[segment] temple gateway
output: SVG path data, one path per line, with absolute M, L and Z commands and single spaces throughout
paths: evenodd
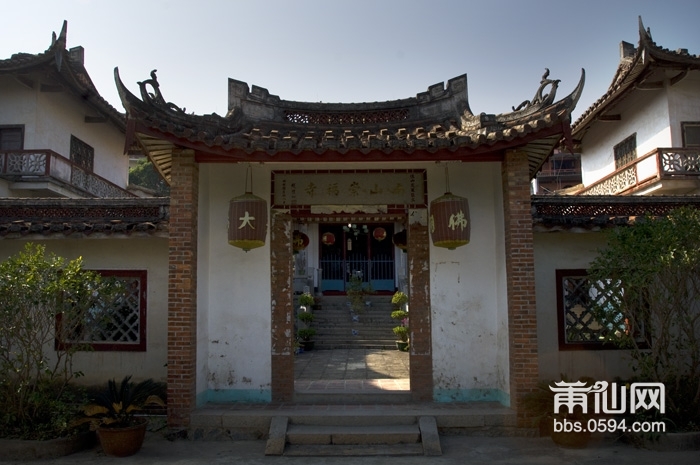
M 294 400 L 295 296 L 304 290 L 320 295 L 344 294 L 354 278 L 380 294 L 403 290 L 410 298 L 410 398 L 415 401 L 455 402 L 489 399 L 518 410 L 522 394 L 532 389 L 538 379 L 537 334 L 532 215 L 530 208 L 530 181 L 554 148 L 570 138 L 571 114 L 583 89 L 584 75 L 569 95 L 557 99 L 558 81 L 549 78 L 547 69 L 533 97 L 503 114 L 472 113 L 469 105 L 466 74 L 433 86 L 411 98 L 377 103 L 308 103 L 284 100 L 265 89 L 229 78 L 228 114 L 191 115 L 161 94 L 155 72 L 139 85 L 140 97 L 129 91 L 115 68 L 115 80 L 127 115 L 126 148 L 138 144 L 171 186 L 168 271 L 167 370 L 169 421 L 172 426 L 187 426 L 190 412 L 206 402 L 282 402 Z

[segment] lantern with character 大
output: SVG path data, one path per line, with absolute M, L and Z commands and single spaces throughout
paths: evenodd
M 267 232 L 267 204 L 265 200 L 253 194 L 252 193 L 252 173 L 251 176 L 251 188 L 249 191 L 246 179 L 246 192 L 242 195 L 231 199 L 229 206 L 228 237 L 229 244 L 247 251 L 264 245 Z M 248 173 L 250 173 L 250 167 L 248 167 Z

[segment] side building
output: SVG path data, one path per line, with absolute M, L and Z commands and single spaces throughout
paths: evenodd
M 82 257 L 85 267 L 128 280 L 131 292 L 122 311 L 106 316 L 110 323 L 102 328 L 92 328 L 86 336 L 94 351 L 77 353 L 74 368 L 85 373 L 82 383 L 101 384 L 107 379 L 132 374 L 135 379 L 151 377 L 164 382 L 166 373 L 167 250 L 169 198 L 138 198 L 128 188 L 129 157 L 125 154 L 126 117 L 100 96 L 84 66 L 84 49 L 80 46 L 67 49 L 67 22 L 62 30 L 53 36 L 49 46 L 42 54 L 18 53 L 0 61 L 0 260 L 16 254 L 29 242 L 44 245 L 47 251 L 69 259 Z

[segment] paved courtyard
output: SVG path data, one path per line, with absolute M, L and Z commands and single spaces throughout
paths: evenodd
M 331 392 L 341 390 L 351 391 L 392 390 L 410 390 L 409 377 L 409 353 L 396 350 L 356 349 L 335 349 L 333 350 L 316 350 L 300 353 L 295 358 L 295 390 L 300 391 L 316 391 L 323 390 Z

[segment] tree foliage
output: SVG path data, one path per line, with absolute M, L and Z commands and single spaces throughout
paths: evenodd
M 632 367 L 641 381 L 662 382 L 666 389 L 666 419 L 679 428 L 700 424 L 700 211 L 685 207 L 673 211 L 665 217 L 645 217 L 629 228 L 617 228 L 611 233 L 607 246 L 593 262 L 588 274 L 592 282 L 597 283 L 599 292 L 597 313 L 599 321 L 623 321 L 622 329 L 611 333 L 610 339 L 622 348 L 630 349 Z
M 170 195 L 170 189 L 167 183 L 159 173 L 148 158 L 141 158 L 134 167 L 129 169 L 129 183 L 144 187 L 155 191 L 158 196 L 164 196 L 166 197 Z
M 111 305 L 119 292 L 119 284 L 103 278 L 97 273 L 83 270 L 81 257 L 68 262 L 53 254 L 46 254 L 44 246 L 27 244 L 24 250 L 0 264 L 0 385 L 0 436 L 34 437 L 61 435 L 70 423 L 63 413 L 67 414 L 68 402 L 66 390 L 71 380 L 80 373 L 73 372 L 72 355 L 86 346 L 57 344 L 61 335 L 69 335 L 79 340 L 85 316 L 93 307 Z

